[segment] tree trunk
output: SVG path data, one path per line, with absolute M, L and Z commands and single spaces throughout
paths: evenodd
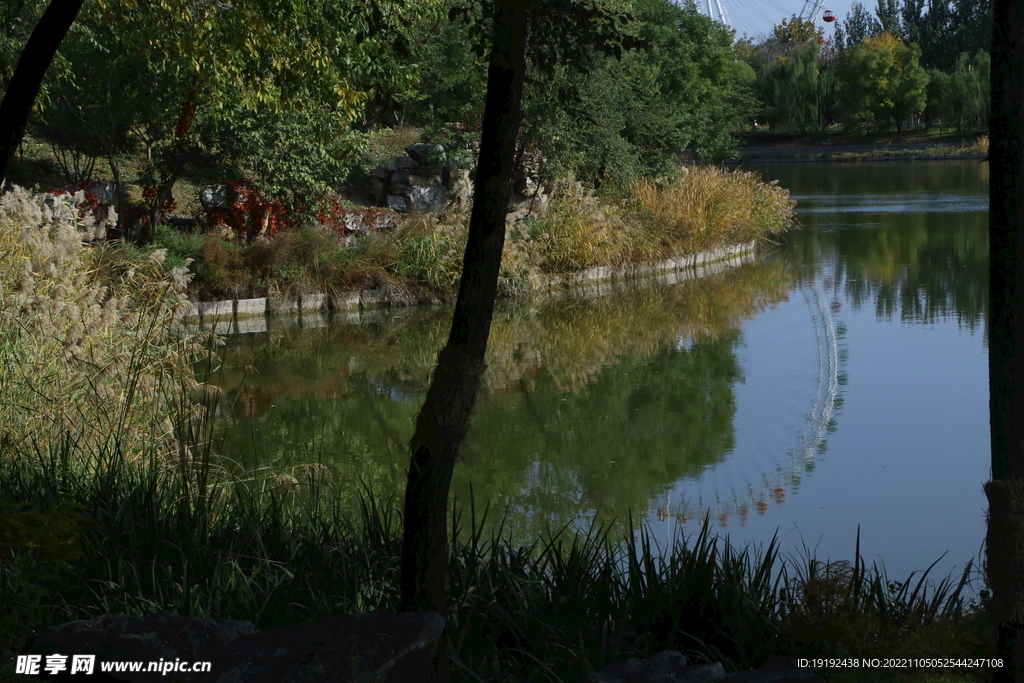
M 991 77 L 992 108 L 989 121 L 990 208 L 989 219 L 990 258 L 988 331 L 992 481 L 984 486 L 989 502 L 986 576 L 992 592 L 993 618 L 999 622 L 998 654 L 1004 665 L 996 670 L 996 682 L 1024 681 L 1024 378 L 1021 348 L 1024 341 L 1024 229 L 1020 208 L 1024 201 L 1024 42 L 1024 0 L 995 0 L 993 13 L 1000 19 L 994 23 Z
M 455 461 L 468 430 L 483 370 L 485 354 L 497 290 L 497 282 L 505 235 L 505 223 L 512 193 L 514 159 L 521 114 L 527 25 L 525 4 L 519 0 L 497 0 L 492 49 L 474 199 L 460 285 L 448 342 L 438 355 L 438 362 L 410 443 L 411 459 L 405 496 L 401 585 L 403 611 L 433 610 L 446 617 L 447 521 L 448 494 Z M 431 681 L 448 681 L 447 647 L 443 640 L 431 674 Z
M 164 207 L 168 200 L 172 198 L 173 188 L 188 162 L 193 161 L 198 157 L 199 149 L 193 146 L 181 150 L 173 157 L 168 169 L 168 173 L 163 181 L 159 186 L 155 197 L 149 207 L 147 224 L 142 225 L 142 231 L 135 241 L 140 245 L 145 245 L 151 242 L 156 226 L 160 224 L 163 218 Z
M 22 140 L 28 119 L 45 74 L 57 50 L 85 0 L 52 0 L 37 24 L 26 44 L 0 106 L 0 121 L 4 122 L 0 140 L 0 178 L 6 178 L 8 166 Z

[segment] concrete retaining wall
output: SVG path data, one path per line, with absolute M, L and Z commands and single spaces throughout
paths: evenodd
M 299 327 L 321 327 L 326 325 L 325 313 L 334 312 L 336 318 L 352 318 L 354 322 L 365 321 L 364 311 L 409 303 L 377 290 L 360 290 L 329 295 L 323 293 L 192 303 L 183 319 L 199 322 L 202 329 L 222 334 L 262 332 L 267 330 L 267 318 L 277 316 L 294 318 Z M 533 294 L 570 298 L 605 295 L 613 289 L 613 282 L 630 279 L 653 279 L 671 284 L 720 272 L 751 259 L 757 244 L 752 242 L 671 259 L 655 264 L 647 264 L 620 269 L 602 266 L 568 275 L 548 276 Z

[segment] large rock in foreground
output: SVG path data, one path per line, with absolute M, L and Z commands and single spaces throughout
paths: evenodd
M 187 618 L 170 611 L 163 611 L 157 614 L 141 617 L 115 613 L 89 619 L 73 621 L 51 628 L 29 648 L 28 653 L 46 656 L 56 654 L 68 656 L 79 654 L 96 654 L 96 672 L 101 662 L 122 661 L 173 661 L 177 658 L 194 661 L 207 660 L 237 639 L 257 633 L 252 622 L 210 618 L 200 619 Z M 143 672 L 117 672 L 109 675 L 113 678 L 134 683 L 152 683 L 157 673 Z M 66 680 L 95 680 L 96 675 L 68 674 Z
M 391 614 L 382 610 L 366 614 L 347 615 L 272 629 L 236 640 L 214 663 L 212 673 L 197 680 L 203 683 L 290 683 L 330 681 L 334 683 L 425 683 L 432 659 L 437 649 L 445 620 L 435 612 Z
M 192 619 L 167 611 L 141 618 L 118 613 L 54 626 L 28 649 L 27 654 L 50 655 L 95 654 L 97 659 L 93 675 L 80 673 L 40 674 L 50 681 L 127 681 L 131 683 L 177 683 L 185 681 L 208 683 L 296 683 L 307 681 L 398 683 L 424 683 L 444 627 L 444 619 L 435 612 L 393 614 L 385 611 L 347 615 L 275 628 L 257 634 L 251 622 L 219 619 Z M 149 662 L 211 662 L 210 672 L 201 674 L 163 673 L 144 670 Z M 101 662 L 143 662 L 143 671 L 101 673 Z

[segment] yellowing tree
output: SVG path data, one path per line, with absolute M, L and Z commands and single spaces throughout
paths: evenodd
M 842 104 L 847 124 L 854 124 L 871 115 L 877 120 L 891 120 L 900 134 L 909 118 L 922 112 L 926 104 L 927 73 L 920 64 L 920 48 L 915 44 L 908 45 L 888 32 L 864 38 L 861 44 L 849 48 L 841 54 L 837 68 L 837 73 L 842 89 Z

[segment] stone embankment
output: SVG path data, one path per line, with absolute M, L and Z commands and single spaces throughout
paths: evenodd
M 296 319 L 302 327 L 318 327 L 326 325 L 324 314 L 331 313 L 353 322 L 359 322 L 367 310 L 409 304 L 408 299 L 396 293 L 378 290 L 361 290 L 334 294 L 318 293 L 190 303 L 184 315 L 186 321 L 199 322 L 201 329 L 224 334 L 261 332 L 268 330 L 268 319 L 276 316 Z M 751 260 L 757 243 L 751 242 L 673 258 L 659 263 L 638 265 L 623 269 L 601 266 L 566 275 L 551 275 L 535 285 L 533 295 L 553 297 L 573 297 L 600 296 L 608 293 L 625 280 L 654 280 L 669 284 L 708 276 Z
M 927 151 L 938 146 L 934 143 L 887 143 L 885 144 L 851 144 L 847 145 L 825 144 L 804 144 L 790 145 L 782 144 L 760 145 L 749 145 L 741 149 L 737 163 L 748 164 L 757 163 L 877 161 L 939 160 L 960 159 L 986 159 L 988 154 L 971 151 L 958 151 L 954 153 L 936 154 Z

